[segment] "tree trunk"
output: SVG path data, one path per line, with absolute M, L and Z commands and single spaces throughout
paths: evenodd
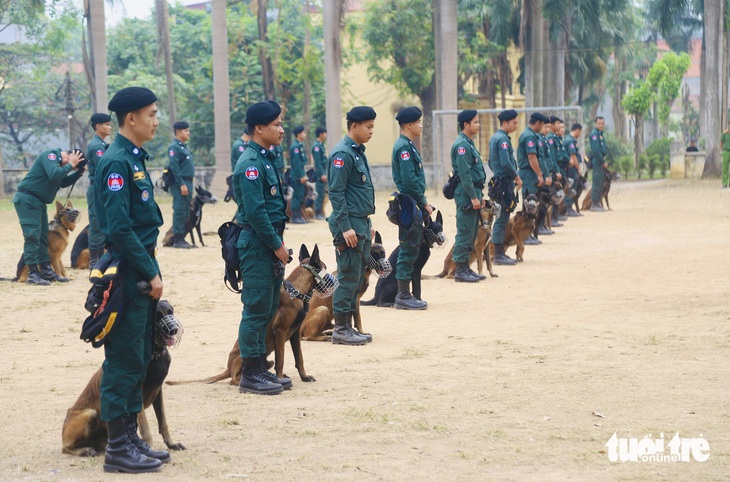
M 176 121 L 176 106 L 174 89 L 170 37 L 169 20 L 169 8 L 167 0 L 156 0 L 156 11 L 158 34 L 159 47 L 158 54 L 158 63 L 160 56 L 164 57 L 165 66 L 168 107 L 168 116 L 171 127 Z
M 454 110 L 458 108 L 457 89 L 457 61 L 458 55 L 457 51 L 458 41 L 457 0 L 433 0 L 433 9 L 432 26 L 434 38 L 436 66 L 433 80 L 430 86 L 419 95 L 423 109 L 423 122 L 422 149 L 423 157 L 427 162 L 432 161 L 434 165 L 434 175 L 433 188 L 446 177 L 446 164 L 449 159 L 448 150 L 450 146 L 449 137 L 453 134 L 456 123 L 456 115 L 442 116 L 439 123 L 437 135 L 439 139 L 437 146 L 438 152 L 434 151 L 433 124 L 433 110 Z
M 723 37 L 724 2 L 720 0 L 705 0 L 704 5 L 704 30 L 706 42 L 705 91 L 703 111 L 706 130 L 705 135 L 706 145 L 705 149 L 706 155 L 703 177 L 717 176 L 720 172 L 721 155 L 719 145 L 719 138 L 722 130 L 721 119 L 721 109 L 723 69 L 722 63 Z
M 525 69 L 526 107 L 536 107 L 544 105 L 544 50 L 545 46 L 544 42 L 545 36 L 544 19 L 542 13 L 542 0 L 525 0 L 526 8 L 529 18 L 527 22 L 526 40 L 525 47 Z
M 622 47 L 617 47 L 615 53 L 614 59 L 613 80 L 614 87 L 613 94 L 613 106 L 614 132 L 616 136 L 624 142 L 627 142 L 625 116 L 621 102 L 625 93 L 625 82 L 620 80 L 620 74 L 624 69 L 624 56 Z
M 325 80 L 326 126 L 328 130 L 327 145 L 327 152 L 330 152 L 341 139 L 343 133 L 342 128 L 341 83 L 341 67 L 342 63 L 341 44 L 341 35 L 344 12 L 344 0 L 323 0 L 323 20 Z
M 91 63 L 93 67 L 94 77 L 94 112 L 107 112 L 108 96 L 107 65 L 106 30 L 105 29 L 105 11 L 104 0 L 89 0 L 89 16 L 88 20 L 89 32 L 89 37 L 91 48 Z
M 228 41 L 226 15 L 226 0 L 212 0 L 211 5 L 212 48 L 213 60 L 214 119 L 215 127 L 215 143 L 214 150 L 216 171 L 225 174 L 230 173 L 230 149 L 231 143 L 229 99 Z M 216 187 L 225 192 L 225 181 L 226 175 L 216 176 Z
M 310 120 L 311 114 L 311 85 L 308 78 L 304 78 L 303 95 L 303 111 L 305 132 L 307 133 L 307 137 L 305 141 L 305 158 L 309 160 L 311 151 L 310 146 L 313 141 L 310 137 L 311 133 L 311 124 Z M 311 41 L 311 31 L 309 19 L 309 11 L 310 5 L 309 0 L 305 0 L 304 5 L 304 25 L 305 29 L 304 50 L 303 50 L 305 60 L 310 49 Z
M 644 144 L 643 140 L 644 132 L 644 115 L 638 113 L 635 117 L 634 149 L 635 155 L 634 161 L 634 166 L 638 176 L 640 174 L 638 169 L 639 163 L 639 157 L 643 154 L 644 150 Z
M 699 128 L 700 130 L 699 137 L 704 139 L 706 132 L 706 127 L 705 123 L 706 119 L 703 111 L 705 103 L 706 85 L 706 46 L 704 33 L 703 36 L 700 63 L 700 89 L 699 108 L 700 112 L 699 119 Z
M 266 99 L 275 100 L 275 95 L 274 72 L 270 56 L 268 50 L 267 21 L 267 10 L 268 0 L 256 0 L 257 12 L 258 35 L 260 43 L 259 54 L 259 58 L 262 69 L 264 95 Z

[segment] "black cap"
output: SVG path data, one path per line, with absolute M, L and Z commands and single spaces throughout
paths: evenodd
M 327 131 L 327 129 L 321 126 L 320 126 L 316 128 L 315 133 L 315 137 L 319 137 L 322 133 L 326 133 Z
M 110 122 L 111 122 L 111 118 L 108 114 L 104 113 L 96 113 L 91 116 L 90 121 L 91 126 L 94 127 L 99 124 Z
M 472 119 L 477 116 L 478 112 L 476 110 L 472 109 L 467 109 L 460 112 L 457 119 L 459 123 L 460 127 L 464 122 L 471 122 Z
M 422 116 L 422 111 L 418 107 L 414 106 L 409 106 L 411 107 L 406 107 L 400 110 L 396 116 L 396 120 L 401 124 L 405 124 L 418 121 Z
M 530 119 L 530 123 L 541 122 L 545 123 L 546 122 L 550 122 L 550 119 L 544 115 L 538 112 L 536 112 L 531 115 Z
M 351 109 L 346 115 L 346 120 L 356 122 L 361 122 L 375 119 L 377 114 L 374 109 L 368 106 L 356 106 Z
M 281 113 L 281 108 L 279 104 L 272 100 L 265 100 L 267 101 L 258 102 L 252 105 L 247 109 L 246 114 L 245 123 L 251 125 L 263 125 L 268 124 L 278 118 Z
M 501 112 L 498 116 L 498 120 L 504 122 L 509 121 L 516 118 L 518 115 L 517 111 L 513 109 L 508 109 L 510 110 L 505 110 Z
M 560 118 L 554 115 L 549 117 L 549 121 L 552 125 L 553 124 L 557 122 L 560 121 Z
M 151 104 L 158 100 L 155 94 L 149 89 L 142 87 L 128 87 L 122 89 L 116 93 L 108 103 L 108 110 L 118 114 L 122 114 L 135 111 Z
M 300 126 L 302 125 L 295 127 L 292 131 L 292 133 L 296 136 L 303 132 L 304 130 L 304 126 Z
M 177 130 L 181 130 L 188 129 L 190 126 L 188 122 L 184 121 L 178 121 L 173 124 L 173 129 Z

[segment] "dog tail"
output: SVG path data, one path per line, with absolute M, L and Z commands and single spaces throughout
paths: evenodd
M 360 305 L 363 306 L 371 306 L 376 305 L 377 301 L 376 297 L 368 301 L 360 300 Z
M 173 381 L 166 381 L 165 383 L 169 385 L 179 385 L 195 383 L 205 383 L 209 384 L 213 383 L 230 378 L 231 376 L 230 372 L 227 368 L 226 370 L 219 374 L 208 378 L 202 379 L 191 380 Z
M 447 276 L 447 272 L 446 271 L 442 271 L 442 272 L 436 275 L 422 275 L 420 279 L 424 280 L 440 279 Z
M 16 282 L 18 281 L 18 277 L 13 278 L 5 277 L 0 277 L 0 281 L 7 281 Z

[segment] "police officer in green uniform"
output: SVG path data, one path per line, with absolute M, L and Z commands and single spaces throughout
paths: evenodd
M 502 183 L 506 183 L 506 188 L 512 192 L 522 187 L 522 181 L 517 172 L 517 164 L 515 160 L 510 134 L 516 131 L 518 123 L 517 119 L 518 113 L 513 109 L 502 111 L 498 116 L 500 127 L 490 140 L 489 147 L 489 157 L 488 164 L 494 175 L 497 185 L 501 187 Z M 505 254 L 504 242 L 505 230 L 509 220 L 510 214 L 502 199 L 498 201 L 503 205 L 499 217 L 494 223 L 492 238 L 495 249 L 494 263 L 500 265 L 515 265 L 516 261 Z
M 231 173 L 235 172 L 236 163 L 244 151 L 247 147 L 250 140 L 250 136 L 248 132 L 248 128 L 244 128 L 243 132 L 240 138 L 235 141 L 232 146 L 231 155 Z
M 48 252 L 48 222 L 47 205 L 53 202 L 59 189 L 73 184 L 81 177 L 84 171 L 82 162 L 84 158 L 80 152 L 64 152 L 59 148 L 44 150 L 36 159 L 25 177 L 18 185 L 17 191 L 12 201 L 18 216 L 24 239 L 23 260 L 29 271 L 27 283 L 35 285 L 49 285 L 50 281 L 69 282 L 67 278 L 61 276 L 52 269 Z
M 280 177 L 274 165 L 275 153 L 268 147 L 281 144 L 284 132 L 282 126 L 281 107 L 276 102 L 270 100 L 251 104 L 246 113 L 246 123 L 251 136 L 248 146 L 239 159 L 234 174 L 233 185 L 238 201 L 237 223 L 242 227 L 238 241 L 239 265 L 243 281 L 241 299 L 243 306 L 238 338 L 240 353 L 242 360 L 242 374 L 238 391 L 259 394 L 277 394 L 292 386 L 291 380 L 286 377 L 280 379 L 266 368 L 266 336 L 268 324 L 273 320 L 278 307 L 285 266 L 289 259 L 289 253 L 283 241 L 283 234 L 287 220 L 286 205 Z
M 559 128 L 559 118 L 556 116 L 549 116 L 549 122 L 543 126 L 543 138 L 547 153 L 547 163 L 550 174 L 551 181 L 557 181 L 561 179 L 562 175 L 559 168 L 558 161 L 561 155 L 559 148 L 561 144 L 555 140 L 557 139 L 556 133 Z M 553 200 L 551 215 L 549 220 L 549 224 L 554 227 L 559 227 L 564 226 L 557 221 L 558 209 L 557 205 Z
M 477 111 L 472 109 L 462 110 L 457 117 L 460 131 L 451 149 L 451 163 L 454 174 L 459 176 L 460 181 L 455 191 L 454 198 L 456 205 L 456 222 L 457 232 L 453 249 L 453 260 L 456 264 L 455 281 L 460 282 L 477 282 L 485 278 L 470 269 L 469 263 L 470 255 L 477 235 L 480 222 L 480 209 L 486 205 L 482 192 L 486 179 L 486 175 L 480 154 L 476 148 L 473 139 L 480 131 L 480 122 Z
M 291 133 L 296 137 L 290 148 L 291 182 L 293 188 L 293 192 L 291 200 L 292 224 L 305 224 L 309 222 L 304 219 L 301 210 L 305 200 L 307 178 L 305 168 L 307 163 L 303 141 L 306 137 L 306 133 L 303 126 L 296 126 Z
M 327 138 L 327 130 L 323 127 L 317 127 L 315 131 L 316 140 L 313 144 L 312 149 L 312 153 L 315 169 L 316 186 L 317 198 L 315 202 L 315 220 L 325 220 L 324 209 L 324 201 L 327 194 L 327 157 L 324 143 Z
M 605 119 L 599 115 L 596 119 L 595 127 L 589 135 L 592 161 L 591 161 L 593 173 L 592 175 L 591 206 L 590 210 L 594 212 L 603 212 L 605 211 L 601 204 L 601 194 L 604 177 L 603 172 L 603 168 L 609 166 L 606 160 L 607 152 L 606 145 L 603 136 L 603 132 L 605 125 Z
M 102 113 L 96 113 L 91 116 L 90 123 L 94 131 L 94 135 L 87 147 L 86 156 L 89 175 L 89 186 L 86 193 L 88 208 L 89 225 L 88 242 L 88 246 L 90 259 L 89 264 L 91 270 L 103 253 L 103 235 L 99 229 L 98 222 L 95 210 L 94 197 L 94 176 L 96 167 L 108 146 L 104 139 L 111 135 L 111 118 L 108 114 Z
M 523 182 L 522 187 L 522 191 L 523 199 L 532 194 L 536 195 L 538 190 L 545 182 L 545 175 L 540 164 L 538 150 L 538 132 L 540 132 L 544 123 L 550 120 L 540 113 L 533 113 L 531 116 L 527 126 L 520 136 L 518 143 L 517 158 L 519 170 L 518 173 Z M 523 242 L 528 245 L 536 245 L 541 243 L 533 234 Z
M 412 228 L 407 231 L 403 227 L 399 227 L 399 251 L 397 259 L 396 274 L 398 289 L 394 304 L 396 309 L 417 310 L 427 309 L 427 303 L 413 296 L 410 290 L 410 285 L 413 274 L 413 267 L 418 257 L 423 229 L 423 220 L 433 212 L 433 208 L 428 202 L 425 195 L 426 182 L 421 155 L 414 143 L 422 135 L 422 112 L 418 107 L 412 106 L 401 109 L 396 116 L 401 132 L 393 147 L 392 156 L 392 176 L 397 188 L 400 193 L 410 196 L 416 205 L 422 219 L 414 219 Z
M 375 198 L 371 175 L 364 144 L 371 139 L 374 128 L 376 113 L 370 106 L 355 106 L 346 115 L 348 133 L 335 147 L 329 156 L 327 177 L 332 213 L 328 218 L 329 228 L 334 238 L 336 249 L 339 288 L 333 293 L 333 308 L 335 323 L 332 339 L 333 344 L 362 345 L 373 339 L 369 334 L 357 332 L 352 326 L 353 318 L 357 310 L 358 294 L 364 280 L 365 272 L 365 258 L 369 253 L 374 235 L 374 230 L 369 218 L 375 211 Z
M 581 161 L 581 155 L 577 139 L 580 138 L 582 131 L 582 125 L 578 123 L 574 123 L 571 127 L 571 133 L 565 136 L 564 145 L 566 152 L 569 157 L 569 162 L 567 172 L 567 176 L 573 179 L 576 187 L 581 177 L 580 167 Z M 583 215 L 573 209 L 574 199 L 573 190 L 566 192 L 565 206 L 566 204 L 566 215 L 569 217 L 578 217 Z
M 551 186 L 554 173 L 553 169 L 552 156 L 547 141 L 546 136 L 550 129 L 550 118 L 545 116 L 546 120 L 543 124 L 542 128 L 538 133 L 538 154 L 539 164 L 544 176 L 546 186 Z M 534 234 L 536 238 L 540 235 L 551 235 L 555 233 L 545 226 L 545 220 L 549 222 L 548 215 L 548 206 L 540 203 L 538 209 L 538 213 L 536 223 L 536 228 Z
M 274 154 L 274 158 L 273 163 L 279 174 L 280 178 L 283 182 L 285 174 L 285 168 L 284 151 L 282 145 L 273 145 L 269 148 Z
M 722 188 L 726 189 L 730 188 L 730 128 L 722 132 L 720 139 L 720 145 L 722 152 L 722 161 L 721 178 Z
M 191 208 L 192 192 L 192 185 L 195 173 L 192 155 L 185 144 L 190 138 L 189 124 L 184 121 L 178 121 L 173 126 L 175 138 L 170 145 L 168 149 L 170 171 L 173 178 L 173 182 L 169 189 L 173 197 L 173 225 L 174 243 L 171 247 L 187 249 L 197 247 L 188 243 L 185 239 L 187 219 Z
M 107 423 L 108 435 L 104 467 L 104 471 L 137 473 L 156 471 L 171 458 L 168 451 L 155 451 L 138 437 L 137 415 L 143 408 L 142 386 L 152 354 L 153 335 L 157 304 L 163 292 L 161 273 L 155 255 L 156 243 L 163 220 L 154 198 L 154 186 L 146 169 L 147 153 L 142 147 L 144 143 L 153 139 L 159 124 L 155 94 L 145 87 L 127 87 L 116 93 L 108 104 L 108 109 L 116 114 L 120 130 L 96 167 L 94 191 L 99 226 L 107 242 L 107 251 L 103 257 L 121 261 L 120 274 L 122 282 L 124 309 L 114 331 L 107 336 L 100 391 L 101 420 Z M 143 281 L 149 282 L 151 289 L 147 295 L 138 293 L 137 284 Z

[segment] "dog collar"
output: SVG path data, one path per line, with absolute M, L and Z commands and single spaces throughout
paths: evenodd
M 288 280 L 284 280 L 283 285 L 287 292 L 291 300 L 292 299 L 297 298 L 303 301 L 303 303 L 308 304 L 311 300 L 311 296 L 301 292 L 292 285 Z

